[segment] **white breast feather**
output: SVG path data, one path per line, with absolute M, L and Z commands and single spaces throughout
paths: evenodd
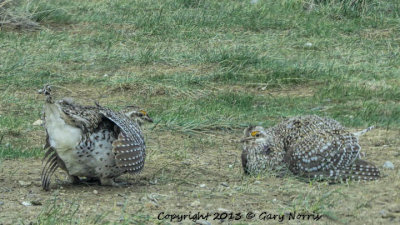
M 46 107 L 45 114 L 46 112 L 46 128 L 48 132 L 50 138 L 50 142 L 51 146 L 58 150 L 56 152 L 63 151 L 67 151 L 73 149 L 80 141 L 82 136 L 82 132 L 79 128 L 73 127 L 65 123 L 63 119 L 60 116 L 60 111 L 56 105 L 49 105 L 49 107 Z
M 61 113 L 59 107 L 55 104 L 50 104 L 45 107 L 46 123 L 46 127 L 49 137 L 50 145 L 56 149 L 58 155 L 63 161 L 70 175 L 96 177 L 112 175 L 115 173 L 115 175 L 119 175 L 124 171 L 116 169 L 108 171 L 105 167 L 106 165 L 110 168 L 115 166 L 114 154 L 112 152 L 112 143 L 115 139 L 108 130 L 101 130 L 93 134 L 89 137 L 91 142 L 96 144 L 93 147 L 92 151 L 88 151 L 80 157 L 76 149 L 82 140 L 82 131 L 78 128 L 68 125 L 60 116 Z M 105 138 L 101 139 L 102 138 L 104 134 Z M 98 139 L 95 140 L 96 135 Z
M 73 175 L 76 171 L 80 171 L 85 170 L 86 165 L 79 164 L 75 148 L 81 140 L 82 136 L 82 132 L 79 128 L 73 127 L 65 123 L 65 122 L 60 116 L 60 110 L 56 104 L 50 104 L 45 107 L 46 123 L 46 127 L 49 137 L 50 145 L 55 148 L 59 156 L 64 162 L 69 174 Z

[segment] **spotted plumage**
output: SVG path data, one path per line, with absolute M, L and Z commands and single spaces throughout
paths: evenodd
M 67 172 L 71 181 L 76 184 L 80 181 L 79 177 L 86 177 L 89 179 L 99 179 L 102 185 L 116 185 L 113 179 L 127 172 L 134 173 L 138 173 L 143 169 L 146 155 L 145 150 L 145 143 L 140 126 L 143 121 L 147 121 L 152 122 L 151 118 L 142 110 L 140 110 L 136 107 L 132 107 L 124 112 L 117 112 L 96 104 L 96 106 L 84 106 L 76 103 L 70 99 L 64 99 L 57 101 L 53 101 L 51 94 L 50 86 L 46 86 L 40 92 L 46 94 L 46 102 L 44 108 L 44 117 L 46 132 L 46 142 L 45 147 L 47 151 L 44 158 L 45 162 L 42 173 L 42 186 L 45 190 L 49 190 L 50 184 L 50 178 L 57 168 L 61 168 Z
M 379 170 L 373 164 L 360 159 L 360 154 L 361 148 L 358 142 L 358 137 L 373 128 L 371 127 L 356 133 L 351 133 L 338 122 L 329 118 L 325 118 L 313 115 L 301 116 L 288 119 L 270 128 L 266 129 L 260 126 L 251 126 L 245 129 L 243 140 L 242 164 L 246 173 L 258 173 L 269 169 L 281 171 L 288 169 L 295 174 L 305 177 L 326 179 L 333 180 L 375 180 L 379 178 L 380 174 Z

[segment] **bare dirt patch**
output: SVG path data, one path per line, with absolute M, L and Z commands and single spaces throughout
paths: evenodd
M 124 67 L 124 72 L 135 73 L 137 73 L 145 75 L 158 75 L 162 74 L 165 75 L 169 75 L 182 73 L 187 73 L 192 75 L 196 75 L 200 76 L 204 74 L 209 73 L 214 70 L 215 70 L 217 66 L 213 64 L 201 64 L 179 65 L 172 65 L 162 64 L 158 64 L 156 65 L 129 65 L 129 67 Z
M 239 133 L 213 136 L 191 136 L 166 132 L 153 133 L 147 132 L 148 148 L 148 156 L 144 172 L 138 175 L 124 175 L 117 180 L 130 183 L 122 187 L 108 187 L 95 184 L 70 185 L 66 179 L 64 172 L 60 171 L 53 177 L 51 192 L 44 192 L 40 186 L 41 161 L 37 159 L 19 160 L 2 160 L 0 166 L 0 190 L 1 194 L 0 217 L 1 224 L 10 224 L 35 222 L 38 215 L 47 211 L 54 201 L 63 206 L 62 211 L 73 205 L 80 206 L 74 217 L 82 222 L 100 215 L 104 215 L 102 222 L 111 221 L 134 221 L 141 215 L 146 215 L 149 223 L 159 222 L 157 217 L 161 212 L 170 213 L 213 213 L 227 210 L 245 215 L 248 211 L 259 215 L 263 212 L 282 214 L 296 211 L 310 213 L 314 211 L 324 215 L 321 221 L 306 221 L 313 224 L 337 222 L 356 224 L 380 224 L 400 222 L 399 167 L 400 163 L 399 140 L 399 131 L 390 131 L 375 129 L 361 138 L 361 144 L 366 155 L 365 159 L 375 162 L 381 169 L 383 176 L 381 180 L 374 182 L 354 182 L 330 185 L 324 182 L 314 183 L 307 183 L 292 176 L 281 178 L 268 175 L 253 177 L 243 175 L 240 162 L 240 145 L 231 141 L 240 135 Z M 238 220 L 225 220 L 226 224 L 248 223 L 255 224 L 266 223 L 257 217 L 251 220 L 244 219 Z M 396 166 L 394 170 L 383 169 L 382 165 L 389 160 Z M 42 205 L 24 207 L 23 202 L 31 202 Z M 306 222 L 295 220 L 284 222 L 294 224 Z M 186 219 L 183 224 L 194 224 L 190 220 Z M 211 218 L 207 219 L 213 224 L 217 222 Z
M 270 88 L 268 83 L 249 83 L 245 85 L 221 85 L 210 88 L 216 91 L 226 91 L 238 93 L 250 93 L 254 95 L 261 96 L 287 97 L 312 97 L 316 91 L 312 87 L 306 86 L 292 86 L 289 88 Z

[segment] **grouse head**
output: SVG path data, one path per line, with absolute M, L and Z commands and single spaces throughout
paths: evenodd
M 128 106 L 123 110 L 125 114 L 125 115 L 129 117 L 140 125 L 142 125 L 144 122 L 148 122 L 152 123 L 153 121 L 152 119 L 146 111 L 137 106 Z

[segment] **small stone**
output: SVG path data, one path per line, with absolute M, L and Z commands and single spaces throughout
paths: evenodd
M 28 182 L 22 181 L 21 180 L 17 182 L 23 187 L 26 187 L 31 185 L 33 183 L 29 181 Z
M 4 202 L 0 201 L 0 206 L 5 204 L 4 203 Z
M 206 184 L 200 184 L 199 187 L 201 188 L 205 188 L 206 186 Z
M 394 169 L 394 164 L 390 161 L 386 161 L 383 166 L 383 168 L 390 169 Z
M 123 207 L 124 205 L 124 203 L 122 202 L 117 202 L 116 205 L 120 207 Z
M 312 47 L 313 44 L 309 42 L 308 42 L 303 45 L 306 47 Z
M 257 180 L 257 181 L 254 182 L 254 184 L 260 184 L 261 182 Z
M 201 225 L 211 225 L 211 223 L 209 221 L 205 220 L 198 220 L 197 219 L 196 224 Z
M 95 190 L 94 189 L 93 194 L 97 195 L 99 193 L 97 192 L 99 191 Z
M 28 201 L 24 201 L 20 203 L 23 205 L 26 206 L 32 206 L 32 203 Z
M 251 0 L 250 2 L 251 4 L 255 4 L 258 3 L 258 0 Z
M 31 125 L 36 126 L 41 126 L 43 124 L 43 120 L 39 119 L 37 120 Z
M 222 182 L 221 185 L 225 187 L 229 187 L 229 186 L 226 182 Z
M 206 204 L 205 208 L 209 208 L 208 209 L 212 207 L 214 205 L 210 204 Z
M 193 201 L 190 205 L 190 206 L 195 207 L 201 206 L 200 205 L 200 201 L 198 200 Z
M 147 199 L 156 203 L 158 203 L 158 199 L 162 198 L 161 197 L 158 193 L 152 193 L 148 195 L 147 194 Z
M 6 143 L 5 146 L 7 148 L 11 147 L 11 144 L 10 143 Z
M 105 77 L 106 77 L 110 76 L 107 74 L 102 75 Z
M 226 212 L 230 212 L 230 210 L 222 208 L 218 208 L 217 210 L 219 211 Z
M 233 165 L 231 164 L 227 166 L 230 168 L 233 168 Z

